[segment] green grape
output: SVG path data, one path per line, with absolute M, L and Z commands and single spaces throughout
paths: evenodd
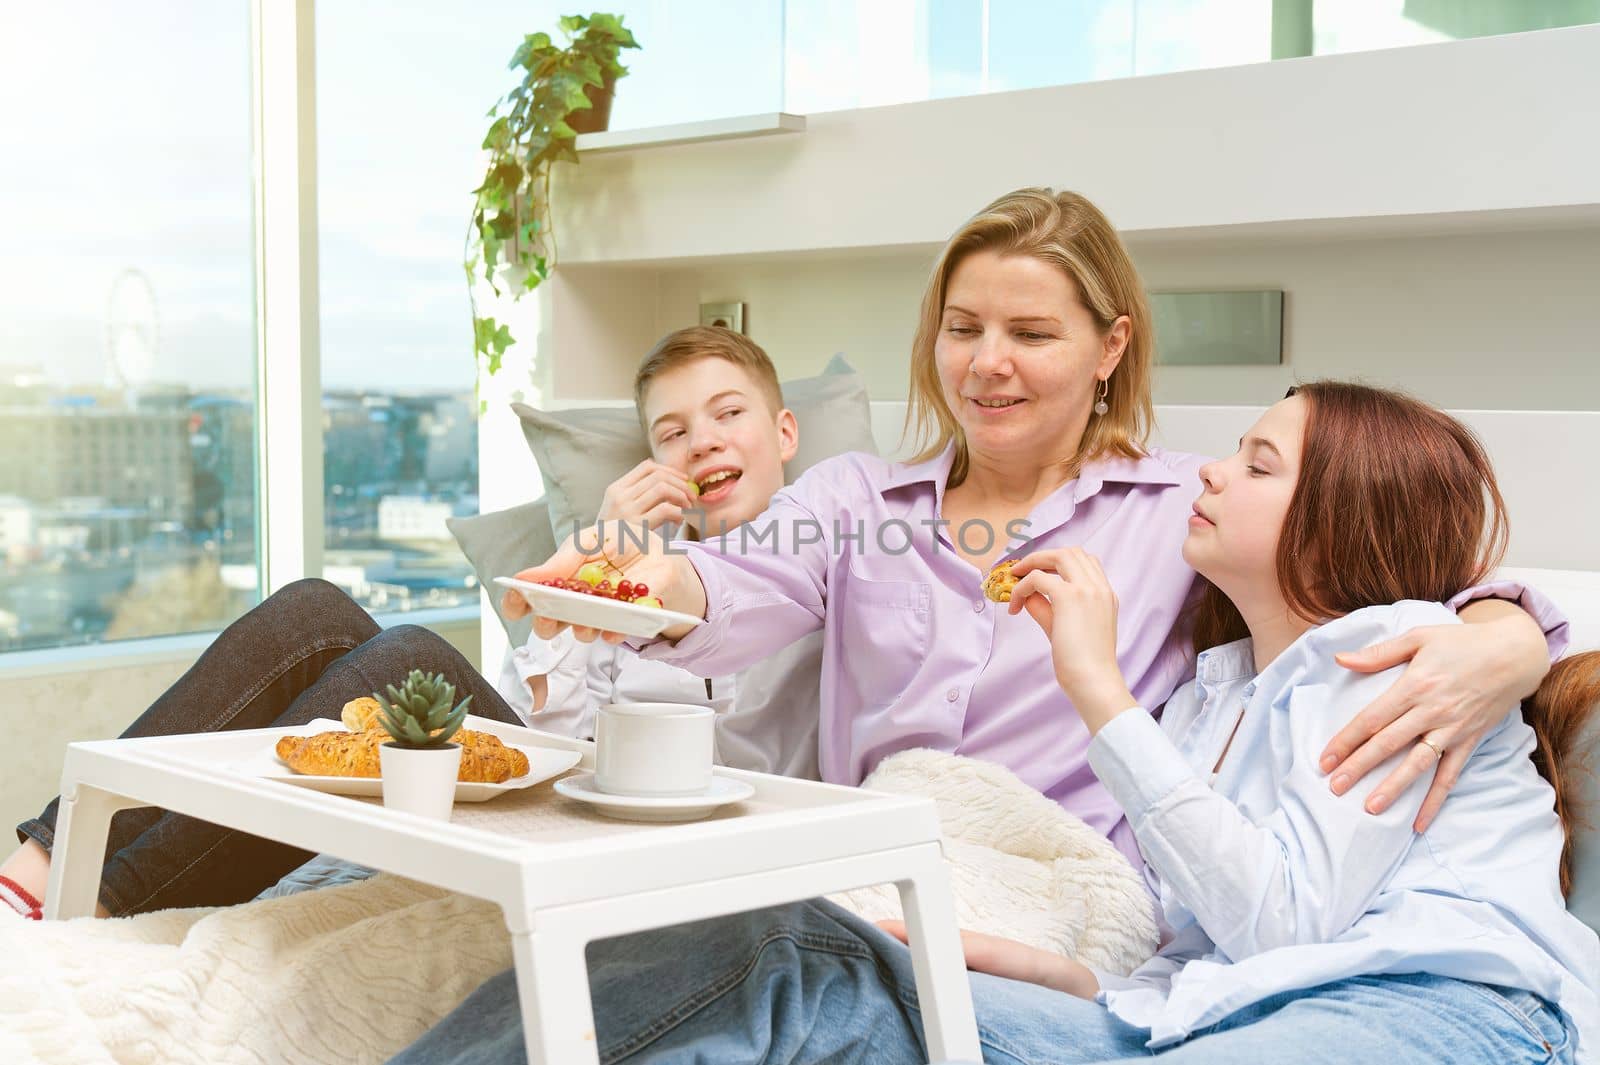
M 593 587 L 599 585 L 605 578 L 605 568 L 598 563 L 590 562 L 580 567 L 576 574 L 576 578 Z
M 633 604 L 641 606 L 651 607 L 659 609 L 664 608 L 664 604 L 658 597 L 652 596 L 644 596 L 633 600 Z

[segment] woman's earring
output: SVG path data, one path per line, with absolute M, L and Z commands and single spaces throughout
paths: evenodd
M 1109 389 L 1108 379 L 1101 379 L 1099 389 L 1097 393 L 1097 400 L 1093 408 L 1094 413 L 1098 416 L 1103 416 L 1110 410 L 1106 400 Z

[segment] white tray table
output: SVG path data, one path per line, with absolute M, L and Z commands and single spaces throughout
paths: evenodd
M 457 804 L 449 824 L 385 809 L 378 800 L 327 794 L 229 769 L 290 730 L 267 729 L 73 743 L 66 754 L 46 913 L 49 919 L 93 913 L 111 816 L 119 810 L 151 805 L 494 902 L 502 908 L 510 931 L 530 1063 L 556 1065 L 598 1061 L 584 951 L 589 941 L 883 883 L 898 886 L 908 926 L 921 1013 L 932 1061 L 982 1058 L 933 801 L 722 768 L 717 773 L 750 781 L 756 794 L 703 820 L 675 825 L 613 821 L 553 792 L 550 781 L 479 804 Z M 593 743 L 469 716 L 469 726 L 513 742 L 580 751 L 579 771 L 593 769 Z

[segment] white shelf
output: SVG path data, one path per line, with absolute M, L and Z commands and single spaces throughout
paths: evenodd
M 688 144 L 707 141 L 718 141 L 803 132 L 807 126 L 805 116 L 780 112 L 774 112 L 639 129 L 580 134 L 575 141 L 578 152 L 589 154 L 613 152 L 646 147 Z

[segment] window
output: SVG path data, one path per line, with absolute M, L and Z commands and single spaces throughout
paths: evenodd
M 323 574 L 372 612 L 388 613 L 428 607 L 477 608 L 477 583 L 444 524 L 447 516 L 477 513 L 477 411 L 470 317 L 460 263 L 486 110 L 510 82 L 505 63 L 525 32 L 553 26 L 559 15 L 501 1 L 476 5 L 471 19 L 429 2 L 372 7 L 321 3 L 317 8 L 318 171 L 325 534 Z
M 0 279 L 7 309 L 0 323 L 0 651 L 218 629 L 257 601 L 253 250 L 249 4 L 203 0 L 133 6 L 102 0 L 68 5 L 9 5 L 0 20 L 0 99 L 8 100 L 0 143 Z

